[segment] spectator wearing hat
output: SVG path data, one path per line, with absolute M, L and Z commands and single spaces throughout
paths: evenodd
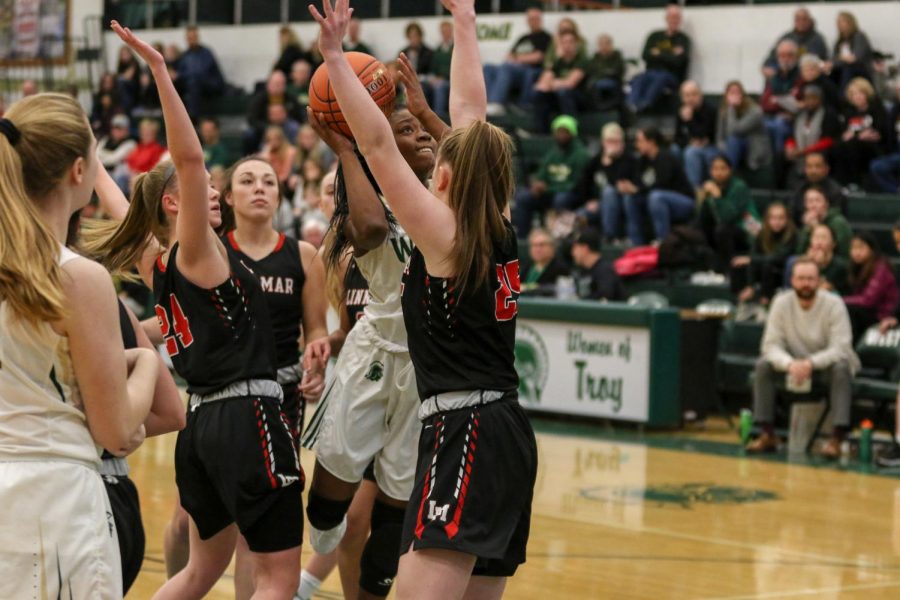
M 530 232 L 535 213 L 542 214 L 548 207 L 560 211 L 573 210 L 577 203 L 577 197 L 574 192 L 586 165 L 590 160 L 590 155 L 578 138 L 578 124 L 572 116 L 562 115 L 554 120 L 551 126 L 555 143 L 543 158 L 537 172 L 531 180 L 529 187 L 520 189 L 516 195 L 513 213 L 513 222 L 520 238 L 526 238 Z
M 608 242 L 615 243 L 621 239 L 622 216 L 625 215 L 628 240 L 631 244 L 639 244 L 642 237 L 641 228 L 640 208 L 634 194 L 622 193 L 623 181 L 635 186 L 637 179 L 637 160 L 628 150 L 625 140 L 625 134 L 620 124 L 612 122 L 605 125 L 601 133 L 601 150 L 586 166 L 576 190 L 576 196 L 587 200 L 576 212 L 594 226 L 598 226 L 602 215 L 603 234 Z
M 130 120 L 125 114 L 118 114 L 111 121 L 110 133 L 97 141 L 97 152 L 99 160 L 124 192 L 127 194 L 128 189 L 129 173 L 126 160 L 135 148 L 137 144 L 130 134 Z
M 544 70 L 534 87 L 535 93 L 536 114 L 543 131 L 548 131 L 554 109 L 563 114 L 576 115 L 579 109 L 585 102 L 584 90 L 589 60 L 579 51 L 577 34 L 571 31 L 566 31 L 558 35 L 557 56 L 550 67 Z
M 601 252 L 601 236 L 595 229 L 589 228 L 577 233 L 571 249 L 572 258 L 577 268 L 576 279 L 576 290 L 580 299 L 589 300 L 619 301 L 625 298 L 624 288 L 621 280 L 610 262 L 603 259 Z

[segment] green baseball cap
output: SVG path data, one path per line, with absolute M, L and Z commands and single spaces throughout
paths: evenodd
M 561 128 L 568 130 L 571 135 L 576 136 L 578 135 L 578 124 L 575 118 L 569 115 L 560 115 L 553 120 L 551 126 L 551 132 Z

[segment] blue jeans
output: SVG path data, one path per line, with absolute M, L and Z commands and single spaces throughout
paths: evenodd
M 643 224 L 639 197 L 621 194 L 613 185 L 607 185 L 602 192 L 601 205 L 604 235 L 608 238 L 617 238 L 621 229 L 621 216 L 624 212 L 626 224 L 627 235 L 632 244 L 639 246 L 645 244 L 642 230 Z
M 432 106 L 435 113 L 443 117 L 449 116 L 449 99 L 450 83 L 446 80 L 437 80 L 432 83 L 433 102 Z
M 701 187 L 708 176 L 708 172 L 709 166 L 712 161 L 720 152 L 714 145 L 698 146 L 687 145 L 683 151 L 683 160 L 686 175 L 691 184 L 695 189 Z
M 775 154 L 784 152 L 785 145 L 787 141 L 793 133 L 793 126 L 790 121 L 780 116 L 765 118 L 765 126 L 773 143 Z
M 694 199 L 674 191 L 664 190 L 653 190 L 648 195 L 648 209 L 655 231 L 656 239 L 661 240 L 667 236 L 673 222 L 684 222 L 692 216 L 695 203 Z
M 551 207 L 558 211 L 571 210 L 577 204 L 578 198 L 574 192 L 558 192 L 554 193 L 548 192 L 535 196 L 528 187 L 523 187 L 515 194 L 515 205 L 512 212 L 512 221 L 520 238 L 525 238 L 530 232 L 535 213 L 543 213 L 546 209 Z
M 656 102 L 666 89 L 672 89 L 678 86 L 678 79 L 668 71 L 656 69 L 650 69 L 634 77 L 631 81 L 631 88 L 629 94 L 628 101 L 638 112 L 646 110 Z
M 731 135 L 726 139 L 725 146 L 725 153 L 732 165 L 732 168 L 736 169 L 741 165 L 746 153 L 748 144 L 746 139 L 735 135 Z
M 881 191 L 888 193 L 896 193 L 900 192 L 900 152 L 896 152 L 873 160 L 870 164 L 870 170 L 872 177 L 878 185 Z
M 504 104 L 508 101 L 510 93 L 514 89 L 520 90 L 520 104 L 529 104 L 533 99 L 533 88 L 542 71 L 541 67 L 511 63 L 504 63 L 500 65 L 487 65 L 483 68 L 486 85 L 488 102 Z

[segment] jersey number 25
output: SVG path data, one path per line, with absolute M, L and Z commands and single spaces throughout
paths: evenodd
M 172 319 L 175 328 L 171 328 L 169 316 L 163 307 L 158 304 L 155 307 L 161 330 L 162 335 L 165 341 L 167 351 L 170 357 L 173 357 L 179 353 L 179 344 L 181 348 L 188 348 L 194 341 L 190 329 L 188 320 L 182 310 L 177 298 L 174 294 L 170 294 L 170 304 Z

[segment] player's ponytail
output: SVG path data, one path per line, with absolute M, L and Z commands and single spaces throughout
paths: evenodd
M 88 161 L 98 160 L 90 155 L 92 136 L 82 107 L 70 96 L 59 94 L 38 94 L 15 103 L 6 114 L 8 122 L 0 139 L 0 261 L 0 300 L 5 301 L 14 314 L 32 325 L 42 321 L 55 321 L 65 316 L 62 276 L 59 259 L 62 240 L 57 239 L 38 211 L 36 204 L 46 200 L 78 158 Z
M 124 220 L 120 222 L 110 221 L 87 220 L 82 223 L 82 239 L 80 247 L 84 253 L 104 265 L 112 274 L 128 274 L 139 262 L 154 237 L 163 246 L 168 245 L 168 221 L 162 206 L 163 194 L 174 192 L 177 187 L 177 176 L 171 162 L 167 161 L 159 164 L 151 170 L 138 176 L 134 182 L 129 208 Z
M 507 235 L 502 216 L 509 202 L 514 189 L 512 161 L 513 145 L 511 138 L 496 126 L 476 120 L 470 125 L 447 134 L 442 140 L 438 154 L 438 161 L 447 163 L 453 172 L 449 188 L 449 205 L 456 215 L 456 237 L 450 255 L 460 296 L 471 286 L 476 287 L 487 275 L 492 265 L 493 245 L 504 241 Z

